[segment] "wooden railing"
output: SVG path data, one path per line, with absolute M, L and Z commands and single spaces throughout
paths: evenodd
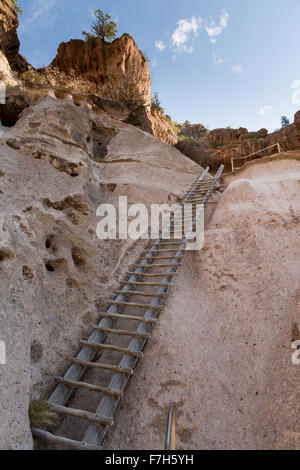
M 233 172 L 243 167 L 246 162 L 248 159 L 252 159 L 252 157 L 261 153 L 262 152 L 272 148 L 276 147 L 278 151 L 278 153 L 281 153 L 281 147 L 279 143 L 277 143 L 270 146 L 253 153 L 244 157 L 236 157 L 231 159 L 232 168 L 232 172 Z M 236 164 L 234 163 L 238 161 L 240 164 L 242 160 L 242 165 L 237 166 Z

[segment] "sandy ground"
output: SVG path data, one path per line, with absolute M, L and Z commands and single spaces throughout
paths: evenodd
M 146 353 L 130 383 L 116 422 L 106 441 L 106 449 L 163 449 L 168 411 L 173 405 L 177 408 L 177 449 L 300 449 L 300 399 L 299 376 L 300 366 L 292 365 L 292 341 L 300 338 L 300 162 L 291 158 L 250 164 L 234 178 L 222 197 L 206 232 L 206 247 L 200 252 L 188 253 L 178 278 L 177 285 L 146 348 Z

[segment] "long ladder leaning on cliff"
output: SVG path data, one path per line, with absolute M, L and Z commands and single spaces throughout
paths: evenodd
M 162 237 L 155 241 L 150 249 L 146 249 L 134 266 L 134 270 L 128 272 L 120 290 L 116 291 L 117 297 L 108 302 L 109 306 L 106 312 L 100 312 L 101 319 L 98 325 L 93 325 L 93 332 L 87 341 L 80 341 L 81 350 L 76 358 L 70 358 L 71 365 L 64 377 L 55 377 L 58 384 L 48 401 L 50 408 L 66 417 L 56 434 L 36 428 L 31 429 L 34 436 L 56 446 L 79 450 L 101 450 L 103 441 L 109 426 L 113 425 L 116 412 L 127 384 L 139 359 L 143 356 L 142 352 L 167 298 L 170 294 L 170 288 L 174 286 L 171 281 L 177 274 L 177 270 L 181 266 L 189 238 L 167 240 Z M 196 209 L 197 204 L 205 205 L 217 188 L 224 169 L 222 164 L 215 177 L 207 179 L 209 167 L 200 175 L 187 193 L 181 205 L 181 211 L 185 203 L 193 203 L 192 229 L 194 230 L 199 213 Z M 79 427 L 71 421 L 78 418 L 82 421 L 82 438 L 75 440 L 69 429 L 73 429 L 76 435 Z M 80 405 L 84 402 L 86 408 L 97 408 L 95 412 L 70 407 L 70 401 L 75 402 L 77 397 Z M 176 228 L 174 215 L 169 224 L 174 233 Z M 152 298 L 151 304 L 145 303 L 144 298 Z M 131 311 L 144 311 L 143 316 Z M 97 401 L 93 403 L 95 391 L 97 395 Z M 133 296 L 137 302 L 128 302 Z M 90 382 L 82 381 L 90 379 L 89 375 L 93 375 Z M 64 438 L 59 433 L 68 434 Z M 96 380 L 97 384 L 89 383 Z

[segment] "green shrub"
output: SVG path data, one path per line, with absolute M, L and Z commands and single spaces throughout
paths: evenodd
M 18 6 L 18 0 L 12 0 L 13 6 L 16 12 L 16 13 L 21 14 L 23 14 L 23 10 Z
M 133 111 L 135 112 L 132 112 L 126 122 L 134 126 L 139 127 L 141 126 L 140 116 L 138 111 Z
M 202 140 L 191 136 L 180 135 L 180 141 L 182 141 L 193 147 L 200 147 L 202 142 Z
M 145 61 L 145 62 L 149 63 L 150 61 L 150 59 L 147 54 L 143 51 L 141 51 L 141 53 L 143 57 L 143 58 Z
M 152 104 L 163 114 L 165 113 L 165 109 L 162 107 L 159 99 L 158 94 L 156 91 L 153 95 L 152 100 Z
M 45 77 L 35 70 L 32 69 L 25 72 L 21 75 L 21 78 L 26 86 L 30 88 L 39 87 L 43 87 L 46 83 Z
M 58 414 L 50 409 L 46 401 L 42 400 L 43 399 L 38 400 L 32 399 L 29 406 L 29 418 L 31 427 L 35 427 L 42 428 L 48 427 L 52 428 L 58 423 L 59 419 Z
M 180 134 L 180 130 L 177 126 L 174 121 L 170 120 L 170 124 L 173 130 L 177 135 Z
M 213 149 L 218 149 L 216 148 L 222 147 L 222 145 L 220 141 L 216 140 L 212 142 L 211 145 Z

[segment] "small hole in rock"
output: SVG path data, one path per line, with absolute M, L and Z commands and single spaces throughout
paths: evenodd
M 51 235 L 47 237 L 45 244 L 46 248 L 49 249 L 52 247 L 54 239 L 54 235 Z
M 23 266 L 23 276 L 27 279 L 33 279 L 34 275 L 32 271 L 29 267 L 25 266 Z
M 55 270 L 52 264 L 48 263 L 47 262 L 45 266 L 47 270 L 47 271 L 52 272 L 56 271 Z

